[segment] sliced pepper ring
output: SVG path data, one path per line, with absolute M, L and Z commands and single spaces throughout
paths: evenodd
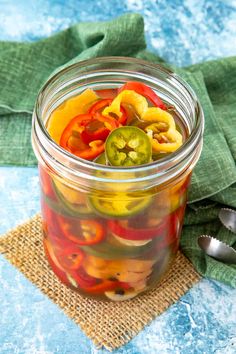
M 72 148 L 69 147 L 69 140 L 73 134 L 78 137 L 78 133 L 79 134 L 84 130 L 84 126 L 89 122 L 91 121 L 92 116 L 89 114 L 81 114 L 81 115 L 74 117 L 65 128 L 61 136 L 60 141 L 60 145 L 64 148 L 68 150 Z
M 92 116 L 94 116 L 94 114 L 100 111 L 101 109 L 106 107 L 110 105 L 113 100 L 110 98 L 106 98 L 108 99 L 103 99 L 99 100 L 92 105 L 89 110 L 89 113 L 93 115 Z
M 112 233 L 113 233 L 119 237 L 128 240 L 138 240 L 136 241 L 145 240 L 149 240 L 158 237 L 162 236 L 165 231 L 166 227 L 166 223 L 168 222 L 169 218 L 169 216 L 163 219 L 161 223 L 157 226 L 152 228 L 132 228 L 127 226 L 123 226 L 122 223 L 117 220 L 109 220 L 108 222 L 108 226 Z
M 81 265 L 84 258 L 84 253 L 80 248 L 75 245 L 71 245 L 73 246 L 70 246 L 55 252 L 58 260 L 63 269 L 68 270 L 74 270 L 80 268 Z
M 158 134 L 154 134 L 151 142 L 152 144 L 152 148 L 154 152 L 173 152 L 177 150 L 182 144 L 182 135 L 176 130 L 169 129 L 167 132 L 162 132 Z
M 86 273 L 86 272 L 83 267 L 80 267 L 80 268 L 76 270 L 71 270 L 68 274 L 67 272 L 67 277 L 70 282 L 74 287 L 78 287 L 84 289 L 94 286 L 101 282 L 101 280 L 97 278 L 95 278 Z
M 105 117 L 101 114 L 97 112 L 93 118 L 92 114 L 86 114 L 80 115 L 72 119 L 66 127 L 63 132 L 60 140 L 60 144 L 62 147 L 78 157 L 83 158 L 87 160 L 92 160 L 102 153 L 104 150 L 104 142 L 110 132 L 111 131 L 119 126 L 119 122 L 114 119 L 109 117 Z
M 97 102 L 89 109 L 89 113 L 93 115 L 91 116 L 95 116 L 95 114 L 100 112 L 103 109 L 105 109 L 105 107 L 109 107 L 111 104 L 113 100 L 108 98 L 109 99 L 104 99 L 100 100 Z M 116 116 L 117 115 L 113 112 L 110 112 L 110 114 L 109 116 L 117 120 L 120 124 L 125 125 L 127 120 L 127 115 L 125 110 L 121 105 L 120 108 L 121 116 Z M 115 115 L 115 118 L 114 116 Z
M 43 168 L 40 164 L 39 167 L 39 176 L 41 183 L 40 183 L 43 194 L 55 201 L 56 199 L 55 193 L 53 187 L 53 180 L 50 174 L 50 171 L 44 167 Z
M 168 129 L 173 128 L 171 129 L 175 129 L 175 121 L 172 115 L 169 113 L 157 107 L 150 107 L 142 114 L 141 119 L 147 122 L 153 123 L 157 122 L 161 123 L 165 123 L 168 125 Z
M 125 90 L 132 90 L 145 97 L 152 103 L 156 106 L 162 109 L 162 110 L 166 110 L 167 108 L 166 106 L 157 94 L 148 86 L 140 82 L 135 82 L 131 81 L 124 84 L 118 91 L 118 93 L 119 93 Z
M 129 195 L 129 193 L 119 192 L 115 193 L 110 193 L 106 195 L 104 192 L 97 192 L 89 198 L 92 207 L 94 211 L 95 211 L 100 215 L 104 217 L 121 218 L 129 216 L 133 216 L 142 212 L 146 208 L 151 204 L 152 197 L 148 195 L 141 197 Z
M 108 116 L 111 114 L 114 114 L 120 118 L 122 115 L 121 109 L 121 105 L 122 103 L 126 104 L 131 105 L 138 115 L 140 117 L 142 116 L 144 112 L 148 109 L 148 103 L 146 99 L 146 98 L 132 90 L 125 90 L 116 96 L 116 98 L 112 101 L 111 105 L 105 108 L 102 113 L 103 115 Z
M 97 221 L 89 219 L 85 220 L 76 220 L 75 218 L 75 222 L 73 225 L 73 220 L 66 220 L 69 218 L 62 218 L 64 219 L 59 218 L 59 223 L 63 234 L 65 238 L 79 245 L 92 245 L 97 244 L 103 241 L 105 237 L 105 231 L 103 225 Z
M 106 156 L 110 164 L 114 166 L 131 166 L 145 164 L 151 161 L 152 151 L 150 140 L 146 133 L 142 130 L 136 127 L 132 126 L 126 126 L 115 129 L 111 132 L 106 141 L 105 146 L 105 150 Z
M 57 197 L 57 203 L 53 203 L 47 199 L 46 202 L 52 205 L 53 208 L 58 212 L 67 216 L 72 216 L 85 217 L 90 217 L 93 213 L 92 209 L 87 205 L 87 198 L 84 192 L 79 191 L 69 186 L 64 182 L 60 180 L 55 178 L 53 182 L 53 186 L 54 192 Z
M 123 260 L 128 258 L 133 259 L 131 258 L 141 257 L 145 255 L 151 249 L 151 245 L 150 244 L 146 244 L 142 246 L 136 247 L 134 246 L 128 247 L 120 243 L 112 236 L 110 236 L 111 241 L 109 238 L 107 242 L 103 242 L 99 244 L 88 246 L 81 246 L 82 250 L 88 255 L 90 255 L 98 258 L 105 261 L 106 260 Z M 112 238 L 114 239 L 114 243 L 112 243 Z
M 63 271 L 68 270 L 78 269 L 81 265 L 82 262 L 84 258 L 84 253 L 77 245 L 73 244 L 68 244 L 61 242 L 60 247 L 59 246 L 59 242 L 55 240 L 55 246 L 53 246 L 49 240 L 45 238 L 44 241 L 44 245 L 45 249 L 48 253 L 49 254 L 52 261 L 57 267 L 58 268 Z
M 82 114 L 72 119 L 66 127 L 63 132 L 60 141 L 60 145 L 65 149 L 77 156 L 84 159 L 91 160 L 95 158 L 104 151 L 104 140 L 93 140 L 88 144 L 84 143 L 82 139 L 81 134 L 84 130 L 86 125 L 91 121 L 92 117 L 90 114 Z
M 90 142 L 88 148 L 84 150 L 79 152 L 77 151 L 73 152 L 73 154 L 81 158 L 89 160 L 93 160 L 94 159 L 103 152 L 104 152 L 105 147 L 104 146 L 104 141 L 102 140 L 95 140 Z
M 84 143 L 88 144 L 93 141 L 96 140 L 101 140 L 105 141 L 110 132 L 119 126 L 119 122 L 115 119 L 108 117 L 102 116 L 102 114 L 98 112 L 96 112 L 92 115 L 92 119 L 85 124 L 84 127 L 83 131 L 81 133 L 81 137 Z
M 61 271 L 63 272 L 65 271 L 59 262 L 55 254 L 55 251 L 53 247 L 52 246 L 51 242 L 46 238 L 44 238 L 43 241 L 44 249 L 47 256 L 50 262 L 50 264 L 52 263 L 54 265 Z
M 95 93 L 100 97 L 98 98 L 105 99 L 114 99 L 116 97 L 117 93 L 117 89 L 111 88 L 110 89 L 106 89 L 96 90 Z

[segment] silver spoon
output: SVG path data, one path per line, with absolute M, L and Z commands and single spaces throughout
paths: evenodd
M 208 255 L 218 260 L 223 262 L 232 264 L 236 264 L 236 250 L 229 246 L 223 242 L 218 240 L 213 237 L 207 235 L 203 235 L 198 238 L 198 244 L 201 249 Z
M 226 208 L 222 208 L 219 213 L 219 218 L 222 224 L 228 229 L 234 233 L 236 233 L 236 211 L 235 211 L 231 209 Z

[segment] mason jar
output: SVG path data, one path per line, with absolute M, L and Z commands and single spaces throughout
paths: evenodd
M 200 156 L 202 146 L 204 118 L 201 106 L 193 90 L 176 74 L 159 65 L 131 58 L 121 57 L 102 57 L 77 63 L 63 69 L 50 78 L 42 88 L 37 98 L 33 115 L 32 143 L 38 161 L 40 181 L 43 231 L 44 237 L 43 241 L 46 257 L 52 269 L 62 282 L 82 295 L 104 300 L 120 301 L 132 298 L 158 285 L 169 269 L 177 254 L 183 221 L 191 173 Z M 184 141 L 183 145 L 176 151 L 148 164 L 129 167 L 106 166 L 98 162 L 85 160 L 73 155 L 61 147 L 52 139 L 47 130 L 47 124 L 53 112 L 57 111 L 58 116 L 75 97 L 88 88 L 98 92 L 109 89 L 116 89 L 128 81 L 139 81 L 151 87 L 165 103 L 175 119 L 177 127 L 181 131 Z

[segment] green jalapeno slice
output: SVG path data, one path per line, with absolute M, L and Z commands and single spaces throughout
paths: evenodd
M 145 257 L 146 253 L 152 249 L 152 248 L 151 244 L 146 244 L 139 247 L 133 246 L 125 247 L 127 246 L 123 245 L 117 241 L 117 243 L 112 244 L 111 241 L 107 240 L 107 241 L 102 243 L 90 246 L 88 245 L 81 246 L 81 249 L 87 254 L 91 255 L 108 260 L 120 259 L 124 259 L 130 258 L 132 259 L 138 257 Z
M 150 195 L 139 197 L 134 197 L 133 194 L 128 192 L 114 192 L 107 195 L 103 192 L 97 193 L 93 195 L 89 198 L 92 209 L 99 215 L 104 216 L 102 217 L 122 218 L 135 215 L 140 213 L 150 205 L 152 199 Z
M 142 130 L 136 127 L 132 126 L 126 126 L 124 127 L 120 127 L 112 131 L 109 135 L 106 141 L 105 146 L 105 150 L 106 156 L 110 164 L 114 166 L 132 166 L 144 164 L 151 162 L 152 150 L 151 143 L 149 138 L 146 133 Z
M 93 215 L 93 210 L 89 207 L 87 203 L 87 199 L 83 193 L 73 190 L 69 188 L 63 184 L 58 182 L 59 181 L 54 181 L 53 184 L 54 190 L 57 197 L 57 201 L 58 206 L 57 207 L 55 202 L 55 204 L 56 208 L 54 208 L 55 210 L 59 209 L 64 210 L 64 214 L 85 218 L 90 216 Z

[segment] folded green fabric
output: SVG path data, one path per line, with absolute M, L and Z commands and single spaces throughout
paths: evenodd
M 34 166 L 37 162 L 32 150 L 30 141 L 31 123 L 31 116 L 37 94 L 41 86 L 52 72 L 62 67 L 81 60 L 102 56 L 130 56 L 144 59 L 171 67 L 160 58 L 145 50 L 145 44 L 143 20 L 140 15 L 127 14 L 109 22 L 77 24 L 49 38 L 32 43 L 22 43 L 0 42 L 0 165 Z M 200 251 L 197 245 L 197 236 L 203 233 L 212 234 L 231 244 L 236 243 L 236 236 L 221 226 L 217 216 L 221 204 L 236 208 L 236 99 L 236 58 L 233 57 L 190 66 L 186 68 L 172 68 L 190 84 L 197 94 L 202 104 L 205 116 L 205 127 L 203 152 L 193 174 L 189 197 L 190 205 L 187 211 L 181 242 L 182 249 L 200 273 L 221 281 L 232 286 L 236 286 L 236 267 L 232 265 L 225 265 L 206 256 Z

